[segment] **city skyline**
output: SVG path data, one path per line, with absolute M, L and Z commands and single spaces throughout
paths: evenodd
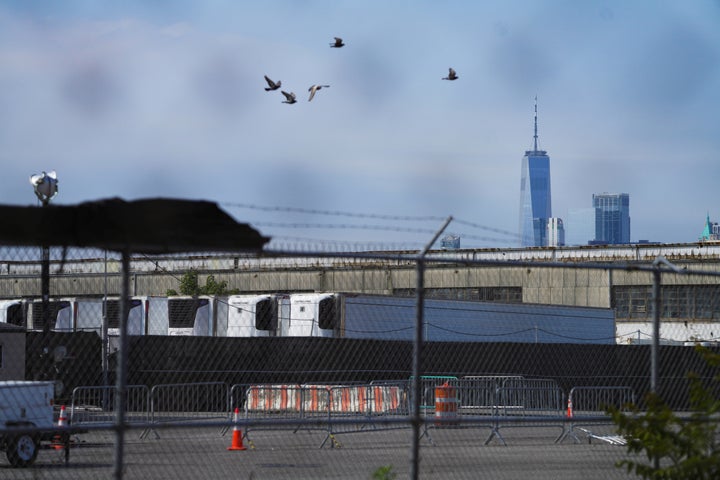
M 539 98 L 541 145 L 552 153 L 552 215 L 566 220 L 571 209 L 587 206 L 593 192 L 629 192 L 633 199 L 632 241 L 695 242 L 707 216 L 720 219 L 720 203 L 715 184 L 720 175 L 715 107 L 720 101 L 720 5 L 712 0 L 694 2 L 601 0 L 586 2 L 548 1 L 430 2 L 278 1 L 266 4 L 211 0 L 207 2 L 93 2 L 70 0 L 66 2 L 5 2 L 0 5 L 0 147 L 0 204 L 36 205 L 29 176 L 55 169 L 60 191 L 52 203 L 69 204 L 112 197 L 128 199 L 163 197 L 213 200 L 240 221 L 255 225 L 264 235 L 352 241 L 408 242 L 422 247 L 448 216 L 454 217 L 445 233 L 460 235 L 462 247 L 513 247 L 518 245 L 518 154 L 533 147 L 529 132 L 534 97 Z M 281 90 L 297 94 L 296 104 L 285 104 Z M 309 102 L 309 87 L 328 84 Z M 283 87 L 267 92 L 265 75 Z M 443 81 L 451 67 L 458 73 L 455 81 Z M 331 47 L 335 36 L 343 38 L 343 48 Z M 386 218 L 391 230 L 374 228 Z M 406 224 L 404 215 L 426 219 Z

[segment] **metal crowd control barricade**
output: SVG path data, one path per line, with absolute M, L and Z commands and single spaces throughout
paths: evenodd
M 457 393 L 457 416 L 459 421 L 457 425 L 463 428 L 489 428 L 494 431 L 498 431 L 497 420 L 500 406 L 498 402 L 500 389 L 519 384 L 524 380 L 524 376 L 510 376 L 488 375 L 486 376 L 465 376 L 453 382 Z
M 250 384 L 233 384 L 230 389 L 229 397 L 228 412 L 228 418 L 232 419 L 235 408 L 237 408 L 241 411 L 245 411 L 246 402 L 248 391 L 251 386 Z
M 492 415 L 496 413 L 497 401 L 497 397 L 499 389 L 510 385 L 510 382 L 521 382 L 525 378 L 522 376 L 502 376 L 491 375 L 487 376 L 465 376 L 459 379 L 457 383 L 459 389 L 458 394 L 460 405 L 460 413 L 464 415 Z
M 428 429 L 433 425 L 427 417 L 434 417 L 435 411 L 435 389 L 439 386 L 447 384 L 451 386 L 455 386 L 458 380 L 456 376 L 440 376 L 420 376 L 419 380 L 421 388 L 420 389 L 421 395 L 419 408 L 421 414 L 425 419 L 420 437 L 427 437 L 430 443 L 434 444 L 433 440 Z M 413 411 L 414 403 L 415 399 L 411 393 L 409 396 L 409 411 Z M 414 377 L 410 377 L 408 382 L 410 387 L 411 391 Z
M 328 433 L 320 446 L 322 448 L 330 439 L 332 448 L 340 444 L 335 438 L 335 434 L 364 431 L 369 425 L 375 430 L 374 419 L 384 416 L 408 415 L 407 391 L 405 382 L 381 382 L 372 384 L 354 384 L 332 385 L 321 384 L 289 385 L 272 384 L 250 385 L 233 385 L 230 391 L 230 400 L 231 410 L 242 405 L 245 416 L 245 438 L 252 442 L 248 435 L 251 430 L 270 429 L 292 429 L 294 433 L 301 429 L 319 429 Z
M 367 386 L 366 401 L 366 409 L 367 415 L 371 419 L 388 416 L 392 417 L 409 415 L 410 409 L 410 387 L 407 381 L 400 380 L 398 381 L 373 381 Z
M 162 384 L 153 386 L 150 393 L 151 403 L 151 423 L 156 424 L 170 422 L 186 422 L 196 420 L 209 420 L 213 419 L 226 420 L 227 416 L 229 397 L 229 390 L 227 384 L 220 382 L 202 382 L 200 383 L 174 384 Z M 155 432 L 156 439 L 160 436 Z M 143 435 L 147 435 L 147 430 Z
M 331 429 L 331 409 L 332 405 L 331 394 L 331 386 L 319 384 L 304 384 L 301 390 L 301 417 L 303 420 L 314 419 L 318 420 L 318 424 L 328 433 L 319 448 L 323 448 L 327 441 L 331 439 L 331 447 L 335 447 L 337 444 Z M 296 432 L 300 429 L 300 426 L 293 431 Z M 308 428 L 305 424 L 302 429 Z M 326 425 L 322 426 L 323 422 Z
M 405 382 L 379 382 L 378 383 L 351 385 L 339 385 L 330 387 L 329 431 L 331 435 L 341 433 L 356 432 L 368 429 L 377 430 L 378 426 L 376 420 L 382 417 L 389 418 L 408 415 L 407 391 Z M 388 423 L 382 428 L 386 429 L 391 428 Z M 356 419 L 356 423 L 349 422 Z
M 241 412 L 245 412 L 245 408 L 247 395 L 250 384 L 233 384 L 230 388 L 228 400 L 228 408 L 227 417 L 228 421 L 234 421 L 234 412 L 236 408 Z M 223 436 L 229 431 L 230 427 L 229 424 L 222 429 L 221 434 Z
M 420 410 L 423 416 L 433 416 L 435 409 L 435 388 L 446 383 L 450 385 L 455 385 L 458 380 L 456 376 L 442 376 L 421 376 L 420 381 L 421 387 Z M 413 409 L 414 399 L 412 395 L 409 395 L 409 406 L 411 411 Z M 413 380 L 412 376 L 408 381 L 408 391 L 410 391 Z
M 115 386 L 80 386 L 73 389 L 71 401 L 70 416 L 70 424 L 74 426 L 105 424 L 113 424 L 116 420 L 117 390 Z M 150 396 L 148 387 L 144 385 L 131 385 L 125 387 L 125 419 L 126 423 L 148 424 L 150 420 Z
M 580 426 L 603 425 L 613 424 L 607 411 L 607 407 L 614 407 L 625 411 L 629 405 L 635 403 L 635 395 L 632 387 L 622 386 L 580 386 L 571 388 L 567 401 L 566 422 L 563 433 L 556 441 L 561 442 L 570 437 L 577 443 L 581 443 L 575 431 L 576 428 L 585 431 L 589 441 L 596 435 Z M 618 436 L 596 437 L 615 444 L 624 444 L 624 440 Z
M 311 418 L 319 418 L 326 424 L 329 414 L 329 394 L 327 386 L 321 385 L 275 384 L 258 384 L 254 385 L 243 386 L 245 394 L 242 401 L 245 420 L 249 422 L 245 428 L 245 438 L 252 443 L 249 435 L 252 430 L 274 430 L 292 429 L 295 433 L 301 428 L 312 428 L 306 425 L 301 425 L 299 421 Z M 242 387 L 235 385 L 230 399 L 236 398 L 238 390 Z M 295 426 L 292 421 L 298 422 Z
M 484 445 L 488 445 L 496 437 L 503 445 L 507 445 L 500 432 L 501 428 L 511 426 L 556 426 L 561 430 L 560 437 L 564 429 L 563 402 L 565 398 L 562 390 L 553 379 L 511 379 L 506 381 L 504 387 L 498 388 L 495 406 L 495 412 L 492 430 Z

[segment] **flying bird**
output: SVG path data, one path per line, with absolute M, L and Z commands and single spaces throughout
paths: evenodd
M 266 90 L 264 91 L 271 91 L 279 89 L 281 86 L 281 81 L 274 82 L 274 81 L 270 79 L 266 74 L 264 77 L 267 83 L 268 83 L 268 87 L 264 89 Z
M 345 45 L 343 42 L 342 38 L 336 37 L 334 37 L 335 42 L 330 44 L 330 46 L 333 48 L 340 48 L 344 46 Z
M 292 104 L 296 103 L 296 97 L 294 93 L 290 91 L 290 93 L 283 91 L 280 92 L 285 96 L 286 100 L 285 99 L 282 103 Z
M 456 72 L 453 68 L 449 68 L 449 73 L 447 77 L 444 77 L 441 79 L 446 80 L 451 80 L 451 81 L 455 80 L 459 78 L 456 73 Z
M 308 101 L 312 100 L 316 92 L 321 89 L 330 87 L 330 85 L 312 85 L 308 90 L 310 93 L 311 91 Z

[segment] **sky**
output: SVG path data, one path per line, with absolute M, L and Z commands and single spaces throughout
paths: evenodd
M 62 206 L 115 197 L 127 200 L 162 197 L 213 201 L 239 221 L 251 224 L 282 248 L 306 247 L 321 241 L 335 244 L 417 248 L 430 241 L 449 216 L 453 219 L 443 232 L 461 236 L 461 247 L 517 247 L 521 158 L 532 147 L 534 104 L 537 96 L 539 147 L 550 155 L 553 216 L 564 218 L 569 210 L 590 207 L 593 193 L 629 193 L 632 241 L 693 242 L 700 236 L 707 216 L 720 222 L 720 132 L 717 119 L 720 93 L 720 1 L 611 0 L 357 1 L 107 0 L 0 0 L 0 204 L 38 205 L 28 177 L 43 171 L 57 171 L 59 192 L 52 202 Z M 285 104 L 281 90 L 266 92 L 265 74 L 298 96 L 296 104 Z M 309 102 L 307 89 L 314 84 L 328 84 Z M 459 80 L 445 81 L 449 67 L 456 69 Z M 343 38 L 344 48 L 330 48 L 335 36 Z

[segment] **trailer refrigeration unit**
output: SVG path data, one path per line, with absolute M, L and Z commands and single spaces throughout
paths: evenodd
M 128 305 L 127 334 L 136 336 L 149 335 L 168 335 L 168 302 L 167 297 L 137 296 L 129 298 Z M 94 331 L 102 336 L 102 327 L 103 317 L 107 318 L 107 333 L 109 337 L 119 337 L 120 315 L 120 303 L 118 297 L 103 299 L 82 299 L 77 301 L 76 331 Z
M 261 294 L 259 295 L 233 295 L 228 297 L 226 303 L 227 307 L 223 310 L 221 306 L 223 302 L 219 299 L 217 310 L 217 336 L 222 336 L 224 331 L 227 337 L 262 337 L 277 336 L 281 322 L 280 318 L 289 318 L 289 299 L 288 295 L 272 294 Z M 226 311 L 225 316 L 220 312 Z
M 42 312 L 42 301 L 38 299 L 15 299 L 0 301 L 0 322 L 7 323 L 23 327 L 30 331 L 34 330 L 39 331 L 43 330 L 44 323 Z M 47 317 L 50 324 L 50 330 L 55 331 L 71 331 L 74 321 L 72 300 L 68 299 L 55 299 L 48 302 L 48 308 L 49 312 Z
M 191 297 L 168 297 L 168 329 L 167 334 L 171 336 L 216 336 L 215 313 L 215 309 L 218 297 L 198 296 Z
M 15 300 L 0 300 L 0 323 L 5 323 L 25 327 L 26 325 L 26 311 L 25 302 L 19 299 Z
M 290 294 L 290 308 L 289 316 L 281 318 L 281 336 L 288 337 L 308 336 L 317 337 L 336 337 L 341 336 L 338 327 L 340 319 L 337 304 L 340 298 L 339 294 L 329 293 L 310 293 L 306 294 Z
M 107 332 L 108 336 L 119 336 L 119 328 L 120 303 L 118 298 L 109 298 L 107 299 L 83 299 L 78 301 L 76 307 L 77 311 L 76 316 L 76 331 L 95 331 L 100 337 L 102 334 L 103 319 L 107 318 Z M 128 301 L 128 312 L 127 331 L 128 335 L 145 335 L 145 308 L 143 300 L 133 298 Z
M 42 441 L 51 440 L 54 435 L 52 430 L 54 426 L 53 415 L 54 386 L 52 382 L 32 381 L 0 381 L 0 448 L 5 451 L 9 462 L 14 467 L 27 467 L 35 461 Z M 22 428 L 34 430 L 22 432 Z

